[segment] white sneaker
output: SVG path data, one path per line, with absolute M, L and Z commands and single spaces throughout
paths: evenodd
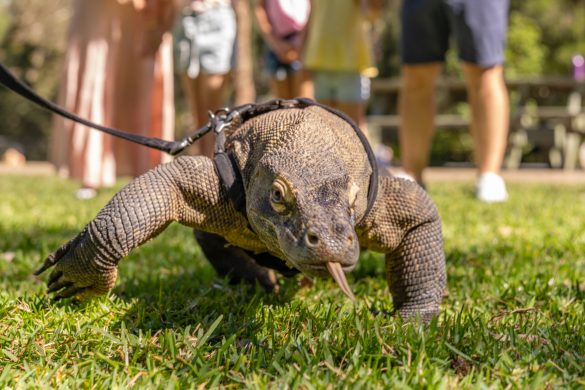
M 86 200 L 94 198 L 97 194 L 96 190 L 91 188 L 85 188 L 85 187 L 77 190 L 74 195 L 78 199 L 82 200 Z
M 393 176 L 399 178 L 414 182 L 415 183 L 416 183 L 422 188 L 426 191 L 426 186 L 424 182 L 417 182 L 415 178 L 411 175 L 401 170 L 393 174 Z
M 481 201 L 490 203 L 507 201 L 508 195 L 505 182 L 501 176 L 492 172 L 487 172 L 480 175 L 476 184 L 476 197 Z
M 394 177 L 400 178 L 411 181 L 416 182 L 415 178 L 411 175 L 401 170 L 393 174 Z

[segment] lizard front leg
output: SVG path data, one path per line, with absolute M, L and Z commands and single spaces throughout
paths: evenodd
M 441 223 L 436 207 L 421 187 L 413 182 L 392 177 L 381 177 L 379 183 L 379 193 L 369 217 L 357 228 L 360 238 L 360 243 L 372 250 L 385 253 L 387 278 L 395 309 L 406 319 L 418 315 L 424 321 L 428 321 L 438 312 L 446 282 L 446 276 Z
M 223 234 L 228 234 L 232 230 L 244 229 L 246 222 L 232 207 L 223 189 L 211 160 L 203 157 L 181 157 L 170 163 L 162 165 L 137 178 L 117 193 L 90 223 L 74 238 L 49 256 L 41 267 L 35 274 L 39 275 L 50 267 L 55 267 L 48 280 L 48 290 L 55 293 L 56 298 L 76 296 L 82 298 L 105 293 L 113 287 L 117 276 L 117 263 L 132 250 L 159 234 L 173 221 L 205 231 Z

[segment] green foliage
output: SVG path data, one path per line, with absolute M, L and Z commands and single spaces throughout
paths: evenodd
M 540 26 L 541 32 L 540 44 L 546 48 L 543 74 L 571 75 L 571 57 L 576 53 L 585 53 L 585 0 L 565 0 L 552 2 L 548 0 L 511 0 L 511 10 L 532 19 L 534 24 Z M 525 42 L 529 45 L 533 42 Z
M 400 21 L 399 12 L 400 0 L 387 0 L 386 5 L 381 14 L 378 22 L 374 26 L 374 57 L 377 61 L 380 77 L 397 77 L 400 72 L 400 60 L 399 56 L 400 44 L 399 38 L 400 34 Z
M 0 53 L 0 61 L 5 64 L 20 78 L 35 89 L 42 96 L 55 101 L 59 83 L 69 12 L 69 0 L 48 1 L 21 0 L 12 2 L 0 14 L 0 27 L 3 20 L 10 22 L 4 26 L 6 32 L 0 35 L 0 45 L 3 49 Z M 47 144 L 52 122 L 51 115 L 4 88 L 0 88 L 0 135 L 4 143 L 17 144 L 22 148 L 29 159 L 45 159 L 47 154 Z
M 453 163 L 473 163 L 473 141 L 469 131 L 458 129 L 448 130 L 450 129 L 444 129 L 446 130 L 437 131 L 434 136 L 430 156 L 430 166 L 443 166 L 446 162 Z
M 0 2 L 0 42 L 2 42 L 4 36 L 9 26 L 10 20 L 9 22 L 9 17 L 8 12 L 6 7 L 7 6 Z
M 506 52 L 506 76 L 510 78 L 514 78 L 530 76 L 537 76 L 542 74 L 545 67 L 545 60 L 547 53 L 547 48 L 541 44 L 541 33 L 538 24 L 532 19 L 517 12 L 512 12 L 510 16 L 507 47 Z
M 251 287 L 230 285 L 216 278 L 195 244 L 190 229 L 175 225 L 122 261 L 117 286 L 110 295 L 84 303 L 51 302 L 44 292 L 44 281 L 30 275 L 48 253 L 70 238 L 104 205 L 114 191 L 102 191 L 94 201 L 77 201 L 71 196 L 76 184 L 47 177 L 26 178 L 3 176 L 0 180 L 0 388 L 194 388 L 198 387 L 299 388 L 577 388 L 585 386 L 585 224 L 585 190 L 584 186 L 510 185 L 510 201 L 500 205 L 485 205 L 473 200 L 471 184 L 437 183 L 429 188 L 443 218 L 449 289 L 439 318 L 428 326 L 410 325 L 383 314 L 392 308 L 384 275 L 383 259 L 379 254 L 365 253 L 349 279 L 359 302 L 353 307 L 330 280 L 317 280 L 313 288 L 299 288 L 294 279 L 283 283 L 280 295 L 271 295 Z

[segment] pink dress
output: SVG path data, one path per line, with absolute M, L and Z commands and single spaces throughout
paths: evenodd
M 172 38 L 169 32 L 172 24 L 172 0 L 160 0 L 147 2 L 112 0 L 89 1 L 85 0 L 75 0 L 59 100 L 61 105 L 78 115 L 100 124 L 147 136 L 169 139 L 174 139 L 173 75 L 172 66 Z M 134 176 L 139 175 L 170 158 L 161 152 L 128 142 L 56 117 L 50 152 L 50 158 L 62 175 L 81 181 L 83 186 L 94 188 L 113 185 L 117 176 L 126 175 Z

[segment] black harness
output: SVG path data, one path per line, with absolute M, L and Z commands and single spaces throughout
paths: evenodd
M 147 137 L 122 131 L 117 129 L 97 124 L 80 117 L 41 97 L 14 76 L 4 65 L 0 63 L 0 83 L 21 96 L 43 108 L 68 119 L 86 126 L 129 141 L 162 151 L 173 156 L 177 155 L 204 135 L 211 131 L 215 133 L 215 147 L 214 162 L 223 185 L 236 209 L 245 213 L 245 192 L 241 173 L 233 155 L 225 150 L 225 129 L 239 126 L 251 118 L 276 110 L 317 106 L 343 119 L 351 125 L 363 146 L 372 169 L 368 191 L 367 207 L 361 221 L 365 220 L 373 205 L 377 195 L 378 185 L 378 170 L 375 157 L 371 147 L 366 137 L 352 119 L 342 112 L 306 98 L 299 98 L 288 100 L 276 99 L 263 103 L 242 105 L 231 108 L 224 108 L 209 114 L 209 121 L 202 127 L 198 129 L 192 134 L 178 141 L 168 141 L 152 137 Z

